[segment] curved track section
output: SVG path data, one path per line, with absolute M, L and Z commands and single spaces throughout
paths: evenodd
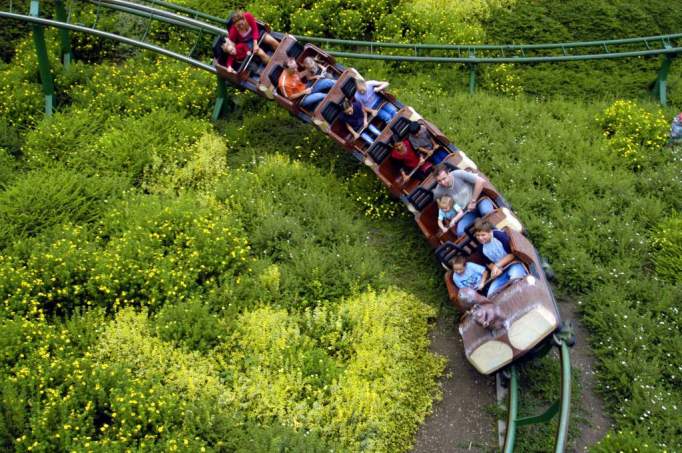
M 445 265 L 454 257 L 461 255 L 472 261 L 483 261 L 480 245 L 470 230 L 457 237 L 450 231 L 442 234 L 436 222 L 437 208 L 432 190 L 436 187 L 435 175 L 431 173 L 422 180 L 401 178 L 389 153 L 394 143 L 407 139 L 409 126 L 416 123 L 425 129 L 440 155 L 440 160 L 451 170 L 463 170 L 477 175 L 482 182 L 481 199 L 485 198 L 494 208 L 483 217 L 508 235 L 511 251 L 517 261 L 526 271 L 527 276 L 509 282 L 490 298 L 505 322 L 494 328 L 484 327 L 469 314 L 469 306 L 464 306 L 448 270 L 444 277 L 452 303 L 464 313 L 459 326 L 467 359 L 482 374 L 491 374 L 503 369 L 510 370 L 510 404 L 505 451 L 513 451 L 516 426 L 546 421 L 559 411 L 560 419 L 555 451 L 563 451 L 567 432 L 570 396 L 570 367 L 567 345 L 570 341 L 570 332 L 563 325 L 550 287 L 537 252 L 525 236 L 524 228 L 499 192 L 469 158 L 434 125 L 425 119 L 413 108 L 403 104 L 389 93 L 382 92 L 383 104 L 392 106 L 397 113 L 388 120 L 372 116 L 370 120 L 380 133 L 369 143 L 353 137 L 339 119 L 343 103 L 354 97 L 360 75 L 356 70 L 336 63 L 334 56 L 310 43 L 303 44 L 293 36 L 272 32 L 280 41 L 278 48 L 271 52 L 269 64 L 265 65 L 249 59 L 241 63 L 236 74 L 228 73 L 219 66 L 208 65 L 190 55 L 185 55 L 142 41 L 89 27 L 39 17 L 38 0 L 33 0 L 32 16 L 0 11 L 1 18 L 26 22 L 32 25 L 43 78 L 49 78 L 49 69 L 41 66 L 47 62 L 42 27 L 49 26 L 69 31 L 88 33 L 162 54 L 215 74 L 219 77 L 219 89 L 224 90 L 224 79 L 239 87 L 253 91 L 274 101 L 304 122 L 313 124 L 372 170 L 393 195 L 402 201 L 415 218 L 416 223 L 435 252 L 437 259 Z M 568 385 L 569 392 L 563 391 L 561 399 L 540 416 L 518 419 L 514 411 L 517 399 L 514 363 L 521 359 L 545 353 L 554 345 L 561 347 L 564 389 Z M 307 110 L 278 93 L 277 82 L 286 61 L 291 58 L 300 63 L 307 57 L 312 57 L 329 67 L 334 79 L 333 86 L 313 111 Z M 96 4 L 118 11 L 168 23 L 188 30 L 224 34 L 224 29 L 186 16 L 123 0 L 97 0 Z

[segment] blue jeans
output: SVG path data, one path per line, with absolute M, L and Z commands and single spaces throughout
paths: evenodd
M 488 291 L 486 296 L 490 297 L 498 291 L 508 282 L 512 280 L 521 278 L 527 275 L 525 268 L 519 263 L 515 262 L 506 267 L 504 271 L 496 278 L 490 283 Z
M 386 101 L 378 112 L 377 117 L 382 121 L 388 124 L 393 117 L 397 114 L 397 109 L 393 105 Z M 380 97 L 374 104 L 371 108 L 375 109 L 384 101 Z
M 489 198 L 483 198 L 477 203 L 477 207 L 476 211 L 468 212 L 458 221 L 456 229 L 456 233 L 458 237 L 464 234 L 467 228 L 468 228 L 474 223 L 477 218 L 482 217 L 496 209 L 492 202 Z
M 371 145 L 374 141 L 380 134 L 381 132 L 378 128 L 371 124 L 369 124 L 367 128 L 364 132 L 361 133 L 360 137 L 369 145 Z
M 311 88 L 312 92 L 304 97 L 303 98 L 300 103 L 301 107 L 302 107 L 308 110 L 313 110 L 317 105 L 320 102 L 325 98 L 328 91 L 334 86 L 335 82 L 334 80 L 326 79 L 319 79 Z

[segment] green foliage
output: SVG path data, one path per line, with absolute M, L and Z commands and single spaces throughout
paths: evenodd
M 209 306 L 196 299 L 180 303 L 165 305 L 159 312 L 155 319 L 155 325 L 158 336 L 165 341 L 171 341 L 178 345 L 184 346 L 191 350 L 207 352 L 218 344 L 227 330 L 222 324 L 223 322 L 215 313 L 211 313 Z
M 208 180 L 220 176 L 221 150 L 215 138 L 206 136 L 201 143 L 194 144 L 209 130 L 209 124 L 203 120 L 185 118 L 183 114 L 160 110 L 140 116 L 121 119 L 78 109 L 74 109 L 44 120 L 38 127 L 27 134 L 24 152 L 28 165 L 34 167 L 48 166 L 57 161 L 86 174 L 117 174 L 123 176 L 133 185 L 158 191 L 184 186 L 191 187 L 206 186 Z M 207 159 L 218 159 L 213 163 Z M 156 133 L 150 135 L 152 128 Z M 223 165 L 226 159 L 222 156 Z
M 19 155 L 23 141 L 23 138 L 18 129 L 10 125 L 9 121 L 5 118 L 0 116 L 0 148 L 10 155 L 15 157 Z
M 9 154 L 5 148 L 0 147 L 0 189 L 4 189 L 12 180 L 14 178 L 17 164 L 15 159 Z
M 348 188 L 351 197 L 361 208 L 366 216 L 374 219 L 387 218 L 391 218 L 396 216 L 403 212 L 403 206 L 392 199 L 386 189 L 373 173 L 365 169 L 362 169 L 351 176 L 348 181 Z
M 662 148 L 668 140 L 669 134 L 669 125 L 662 111 L 658 109 L 652 113 L 631 101 L 623 100 L 618 100 L 604 111 L 597 119 L 605 135 L 609 140 L 610 147 L 634 169 L 639 169 L 662 154 Z
M 44 230 L 61 223 L 72 222 L 86 223 L 95 221 L 102 213 L 108 201 L 117 197 L 125 187 L 122 179 L 114 177 L 89 177 L 57 166 L 52 168 L 34 171 L 17 180 L 0 195 L 0 247 L 5 247 L 11 242 L 30 236 L 34 236 Z
M 486 41 L 490 43 L 532 43 L 588 41 L 659 35 L 679 32 L 678 24 L 682 21 L 682 14 L 678 8 L 671 8 L 669 1 L 659 0 L 643 2 L 636 0 L 625 0 L 614 2 L 607 0 L 576 0 L 568 2 L 550 0 L 541 2 L 517 2 L 494 8 L 484 21 Z M 659 57 L 602 61 L 571 62 L 530 65 L 518 65 L 514 71 L 519 78 L 525 92 L 545 97 L 558 95 L 568 98 L 601 98 L 605 96 L 642 98 L 646 93 L 646 88 L 655 78 L 660 65 Z M 680 71 L 673 66 L 670 77 L 671 99 L 677 106 L 680 93 L 678 80 Z M 621 50 L 634 50 L 625 46 Z M 615 51 L 616 47 L 610 45 L 610 50 Z
M 206 71 L 198 71 L 190 66 L 164 57 L 146 57 L 142 55 L 118 64 L 106 63 L 99 65 L 93 75 L 83 84 L 75 84 L 70 90 L 69 95 L 74 105 L 90 110 L 114 114 L 124 113 L 134 116 L 138 116 L 164 109 L 192 114 L 205 117 L 209 114 L 214 82 Z
M 673 284 L 682 282 L 682 218 L 678 213 L 661 222 L 653 233 L 654 259 L 657 275 Z
M 641 438 L 637 433 L 630 431 L 611 431 L 597 444 L 590 449 L 596 453 L 610 453 L 616 451 L 623 451 L 641 453 L 648 453 L 661 452 L 660 448 L 649 444 L 646 440 Z
M 230 213 L 210 202 L 187 196 L 176 199 L 133 196 L 114 205 L 104 216 L 95 236 L 80 227 L 63 227 L 40 242 L 31 242 L 25 257 L 3 256 L 0 262 L 0 291 L 7 315 L 50 313 L 67 314 L 78 308 L 100 306 L 111 312 L 128 305 L 144 305 L 156 309 L 168 301 L 179 302 L 205 293 L 222 284 L 231 284 L 234 277 L 247 270 L 248 246 L 238 223 Z M 22 242 L 14 245 L 15 249 L 22 249 Z
M 481 82 L 483 86 L 497 93 L 509 96 L 515 96 L 520 95 L 523 91 L 518 74 L 514 70 L 514 66 L 507 64 L 498 64 L 485 68 L 484 76 Z
M 332 308 L 320 307 L 306 311 L 300 321 L 285 311 L 266 307 L 244 314 L 239 320 L 231 349 L 241 352 L 225 359 L 225 372 L 231 379 L 234 395 L 242 395 L 233 403 L 246 408 L 251 416 L 264 421 L 274 416 L 288 425 L 312 428 L 340 441 L 351 451 L 366 449 L 374 451 L 403 451 L 408 448 L 414 431 L 429 409 L 431 400 L 423 395 L 435 393 L 436 387 L 433 378 L 442 370 L 443 362 L 427 351 L 427 320 L 434 315 L 434 310 L 402 292 L 392 290 L 381 294 L 363 293 Z M 245 367 L 246 361 L 256 359 L 260 368 Z
M 291 307 L 304 308 L 351 295 L 355 289 L 369 285 L 381 287 L 385 285 L 380 262 L 375 254 L 367 251 L 367 243 L 362 224 L 352 221 L 352 204 L 344 195 L 342 185 L 332 177 L 322 175 L 312 167 L 289 161 L 281 156 L 275 156 L 266 159 L 251 172 L 233 171 L 217 185 L 217 197 L 242 219 L 255 255 L 265 260 L 265 265 L 276 264 L 279 268 L 269 270 L 267 299 Z M 264 297 L 262 285 L 253 286 L 248 284 L 241 290 L 249 292 L 247 297 L 258 299 Z

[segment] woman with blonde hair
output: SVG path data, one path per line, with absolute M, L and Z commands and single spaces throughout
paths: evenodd
M 260 38 L 261 31 L 258 26 L 254 17 L 250 12 L 236 10 L 232 16 L 230 22 L 230 26 L 228 30 L 228 39 L 236 44 L 243 43 L 251 44 L 252 51 L 255 55 L 259 55 L 264 62 L 268 62 L 269 58 L 265 52 L 260 49 L 258 42 Z M 263 42 L 274 50 L 278 47 L 279 42 L 267 32 L 263 31 Z

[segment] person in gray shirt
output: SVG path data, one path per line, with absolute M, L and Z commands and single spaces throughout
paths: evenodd
M 434 169 L 434 173 L 437 185 L 433 190 L 434 199 L 438 199 L 444 195 L 448 195 L 452 197 L 457 205 L 461 206 L 467 213 L 461 218 L 457 224 L 456 231 L 457 236 L 461 236 L 469 226 L 473 224 L 476 218 L 484 216 L 496 208 L 488 197 L 478 200 L 485 181 L 483 178 L 472 173 L 462 170 L 455 170 L 451 171 L 445 164 L 440 164 Z

